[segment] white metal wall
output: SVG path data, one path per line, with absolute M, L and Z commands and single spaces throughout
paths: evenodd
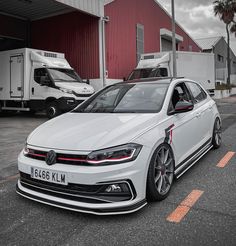
M 83 11 L 96 16 L 100 17 L 104 16 L 104 0 L 56 0 L 56 1 L 72 7 L 79 10 Z

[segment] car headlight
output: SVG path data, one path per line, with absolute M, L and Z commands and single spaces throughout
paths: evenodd
M 23 150 L 23 152 L 24 156 L 28 156 L 29 152 L 29 150 L 26 144 Z
M 68 89 L 64 88 L 59 88 L 62 92 L 66 93 L 73 94 L 73 90 Z
M 91 152 L 87 157 L 87 163 L 94 164 L 115 164 L 127 162 L 132 161 L 136 159 L 142 147 L 142 145 L 130 143 L 131 144 L 127 144 L 115 147 L 105 149 Z

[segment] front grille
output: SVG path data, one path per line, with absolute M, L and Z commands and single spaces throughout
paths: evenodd
M 77 97 L 91 97 L 89 96 L 93 95 L 93 93 L 87 94 L 79 94 L 75 92 L 74 91 L 74 95 Z
M 134 198 L 131 193 L 131 191 L 123 192 L 119 194 L 112 194 L 104 193 L 108 185 L 107 184 L 89 185 L 85 185 L 69 183 L 66 186 L 64 185 L 52 183 L 47 182 L 31 178 L 31 175 L 21 172 L 20 173 L 20 181 L 22 186 L 28 189 L 45 194 L 66 199 L 83 202 L 90 203 L 108 203 L 118 201 L 126 201 Z
M 87 158 L 87 155 L 80 155 L 68 154 L 56 153 L 56 163 L 64 164 L 77 165 L 92 165 L 86 162 Z M 28 149 L 28 153 L 25 153 L 25 157 L 26 156 L 29 158 L 45 161 L 46 157 L 48 152 L 39 150 L 32 149 Z

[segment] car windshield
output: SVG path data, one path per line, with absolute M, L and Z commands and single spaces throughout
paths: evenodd
M 83 82 L 76 72 L 74 70 L 70 69 L 53 68 L 49 68 L 47 69 L 51 76 L 55 83 L 56 82 L 78 82 L 82 83 Z
M 156 68 L 150 68 L 136 69 L 131 73 L 128 79 L 129 80 L 131 80 L 143 78 L 160 77 L 167 77 L 168 75 L 167 69 L 165 68 L 160 68 L 154 67 Z
M 88 100 L 75 109 L 73 112 L 90 113 L 155 113 L 160 111 L 163 103 L 168 86 L 168 84 L 148 83 L 133 84 L 125 83 L 113 85 L 104 89 L 93 97 Z

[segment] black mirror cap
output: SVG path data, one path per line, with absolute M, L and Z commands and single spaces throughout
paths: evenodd
M 181 101 L 177 102 L 177 103 L 174 110 L 170 112 L 169 111 L 169 115 L 177 114 L 182 113 L 188 112 L 192 110 L 193 110 L 194 106 L 195 105 L 191 102 L 185 101 Z
M 90 84 L 90 80 L 89 79 L 85 79 L 81 81 L 89 85 Z

